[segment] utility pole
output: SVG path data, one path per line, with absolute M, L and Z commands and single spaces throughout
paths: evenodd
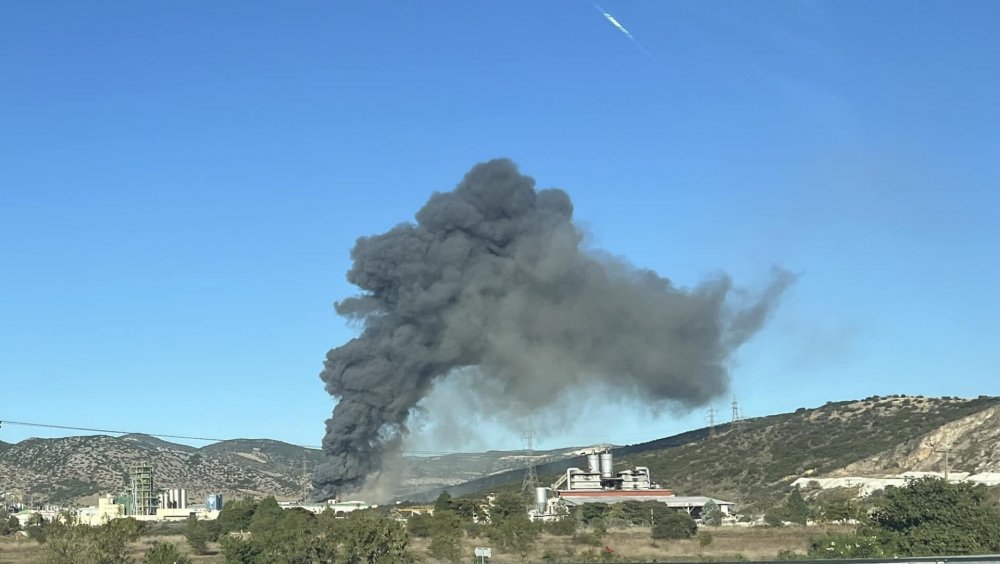
M 539 482 L 535 467 L 533 444 L 534 432 L 532 423 L 529 417 L 527 428 L 522 435 L 523 444 L 527 457 L 527 465 L 522 485 L 521 492 L 532 490 L 539 486 Z
M 934 449 L 933 452 L 936 453 L 944 453 L 944 480 L 947 482 L 949 479 L 949 460 L 952 449 L 950 446 L 949 448 L 939 449 Z

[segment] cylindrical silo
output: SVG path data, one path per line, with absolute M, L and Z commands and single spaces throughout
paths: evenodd
M 607 452 L 600 454 L 600 461 L 601 477 L 605 479 L 609 479 L 614 477 L 612 453 Z
M 601 472 L 601 469 L 599 455 L 595 453 L 587 455 L 588 471 L 595 474 Z
M 536 508 L 539 514 L 544 514 L 547 504 L 547 488 L 543 487 L 536 487 Z
M 186 490 L 187 489 L 181 489 L 180 492 L 179 508 L 184 509 L 187 507 Z

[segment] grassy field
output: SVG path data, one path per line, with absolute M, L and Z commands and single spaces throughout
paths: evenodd
M 670 560 L 705 560 L 772 559 L 782 550 L 805 552 L 811 539 L 829 532 L 846 532 L 853 529 L 842 527 L 783 527 L 779 528 L 709 527 L 702 528 L 700 532 L 711 534 L 712 542 L 703 546 L 697 538 L 678 541 L 652 541 L 648 528 L 611 529 L 601 540 L 601 545 L 594 547 L 575 542 L 572 537 L 543 535 L 528 556 L 529 561 L 582 562 L 598 556 L 605 546 L 611 548 L 619 559 L 646 562 Z M 493 549 L 494 563 L 522 561 L 519 555 L 506 553 Z M 473 554 L 475 546 L 491 546 L 487 538 L 467 539 L 465 543 L 467 554 Z M 422 555 L 426 554 L 427 540 L 415 538 L 411 543 L 414 552 Z
M 746 558 L 751 560 L 772 559 L 781 550 L 805 552 L 811 538 L 830 532 L 844 532 L 849 529 L 841 527 L 785 527 L 779 528 L 707 527 L 700 530 L 712 535 L 712 543 L 703 546 L 697 538 L 680 541 L 651 541 L 649 530 L 644 528 L 611 529 L 596 547 L 576 542 L 572 538 L 543 535 L 529 554 L 527 562 L 581 562 L 598 556 L 605 546 L 610 547 L 619 559 L 650 562 L 656 560 L 734 560 Z M 8 537 L 0 539 L 0 564 L 15 564 L 37 562 L 41 554 L 41 546 L 29 539 Z M 145 537 L 132 545 L 131 556 L 140 563 L 143 555 L 155 541 L 174 543 L 197 563 L 222 562 L 220 554 L 194 555 L 182 535 Z M 411 539 L 411 550 L 425 562 L 436 562 L 426 557 L 428 539 Z M 493 564 L 521 562 L 520 555 L 507 553 L 494 549 Z M 464 542 L 467 555 L 472 555 L 476 546 L 491 546 L 487 538 L 466 538 Z M 212 551 L 217 550 L 217 546 L 211 544 Z
M 39 562 L 42 554 L 42 546 L 32 540 L 21 537 L 2 537 L 0 541 L 0 564 L 25 564 Z M 182 535 L 157 536 L 144 537 L 131 545 L 130 556 L 137 562 L 142 562 L 144 553 L 156 542 L 168 542 L 176 545 L 196 563 L 222 562 L 222 557 L 216 554 L 204 555 L 197 555 L 193 553 Z M 218 549 L 217 545 L 210 544 L 210 548 L 214 551 Z

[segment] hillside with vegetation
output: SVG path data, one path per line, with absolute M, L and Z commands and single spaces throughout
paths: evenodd
M 267 439 L 238 439 L 219 442 L 199 448 L 170 442 L 147 435 L 131 434 L 115 437 L 98 435 L 47 439 L 31 438 L 15 444 L 0 443 L 0 482 L 5 492 L 39 503 L 95 503 L 95 496 L 119 493 L 126 488 L 130 464 L 152 463 L 156 488 L 186 488 L 190 500 L 197 500 L 209 493 L 221 493 L 228 496 L 275 496 L 280 499 L 293 500 L 308 496 L 312 470 L 325 459 L 322 451 Z M 485 453 L 449 454 L 416 457 L 407 456 L 396 462 L 401 477 L 396 494 L 401 496 L 431 488 L 445 487 L 490 474 L 524 467 L 528 453 L 521 451 L 493 451 Z M 533 453 L 536 462 L 567 458 L 571 449 Z
M 684 494 L 705 495 L 737 501 L 743 504 L 768 502 L 784 495 L 792 481 L 803 476 L 822 476 L 832 474 L 858 461 L 884 453 L 892 453 L 901 446 L 916 441 L 948 424 L 991 411 L 1000 403 L 1000 398 L 984 397 L 975 399 L 906 397 L 896 396 L 830 403 L 815 409 L 800 409 L 793 413 L 743 421 L 710 437 L 675 448 L 631 453 L 622 458 L 623 465 L 648 466 L 655 479 L 664 485 Z M 943 467 L 943 454 L 934 456 L 927 469 L 941 471 Z M 894 463 L 893 472 L 900 472 L 917 469 Z M 951 465 L 953 470 L 963 469 L 963 463 L 971 468 L 972 459 Z M 955 448 L 956 452 L 966 452 L 964 448 Z
M 682 495 L 705 495 L 748 505 L 769 506 L 786 495 L 793 480 L 803 476 L 841 475 L 852 466 L 868 460 L 867 470 L 896 473 L 920 469 L 942 471 L 943 453 L 926 452 L 919 462 L 906 454 L 937 437 L 952 448 L 951 471 L 1000 471 L 995 438 L 1000 431 L 1000 418 L 996 414 L 1000 398 L 982 396 L 976 399 L 893 396 L 827 403 L 822 407 L 745 420 L 708 429 L 701 429 L 650 442 L 615 449 L 616 465 L 622 469 L 633 466 L 648 466 L 655 482 Z M 519 488 L 524 472 L 509 472 L 450 488 L 451 493 L 460 495 Z M 580 458 L 537 467 L 544 484 L 554 481 L 566 468 L 583 464 Z M 424 497 L 433 497 L 437 492 L 428 492 Z
M 129 435 L 114 437 L 97 435 L 46 439 L 28 439 L 15 444 L 0 453 L 0 482 L 9 493 L 30 496 L 33 501 L 60 504 L 79 502 L 94 502 L 94 496 L 122 492 L 126 486 L 129 465 L 150 462 L 154 465 L 154 480 L 157 488 L 186 488 L 190 499 L 195 500 L 209 493 L 275 495 L 293 498 L 301 489 L 301 464 L 297 475 L 288 475 L 249 463 L 240 463 L 229 457 L 200 454 L 199 449 L 172 443 L 143 435 Z M 252 455 L 265 459 L 270 455 L 265 451 L 252 451 Z

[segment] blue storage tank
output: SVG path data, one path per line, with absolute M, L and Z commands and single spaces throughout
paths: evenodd
M 223 507 L 223 499 L 221 494 L 211 494 L 206 497 L 206 509 L 210 511 L 220 511 Z

